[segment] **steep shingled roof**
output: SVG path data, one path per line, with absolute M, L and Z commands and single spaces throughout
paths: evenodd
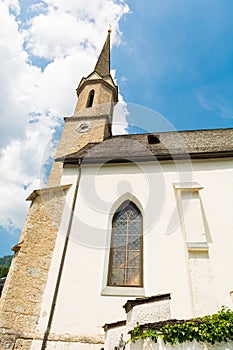
M 197 130 L 174 132 L 164 132 L 152 134 L 147 134 L 125 135 L 115 136 L 100 143 L 90 143 L 77 152 L 65 155 L 55 160 L 62 161 L 67 164 L 74 164 L 81 159 L 85 163 L 98 163 L 103 161 L 113 163 L 117 162 L 138 161 L 149 161 L 157 159 L 160 160 L 192 158 L 216 158 L 233 156 L 233 128 L 229 129 Z M 152 137 L 154 134 L 156 137 Z
M 96 72 L 102 77 L 104 77 L 108 75 L 110 75 L 110 35 L 111 31 L 109 29 L 108 34 L 105 43 L 100 54 L 94 70 Z

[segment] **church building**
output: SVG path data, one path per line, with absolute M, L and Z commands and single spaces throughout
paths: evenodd
M 118 101 L 118 89 L 110 73 L 110 30 L 93 72 L 81 80 L 77 88 L 78 101 L 73 115 L 66 118 L 64 128 L 50 174 L 46 188 L 34 190 L 28 198 L 31 204 L 18 244 L 13 247 L 14 257 L 0 300 L 0 349 L 45 350 L 113 350 L 118 347 L 119 339 L 128 340 L 130 331 L 138 324 L 175 319 L 187 319 L 215 313 L 224 305 L 232 309 L 233 273 L 233 222 L 232 218 L 233 198 L 233 129 L 196 130 L 163 132 L 157 131 L 155 126 L 154 133 L 112 136 L 112 120 L 115 107 Z

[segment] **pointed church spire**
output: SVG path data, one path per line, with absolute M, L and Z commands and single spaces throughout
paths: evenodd
M 94 69 L 87 77 L 83 77 L 80 82 L 76 90 L 79 98 L 74 112 L 75 117 L 79 112 L 84 114 L 84 109 L 88 109 L 87 113 L 90 113 L 90 107 L 92 109 L 98 105 L 102 104 L 110 104 L 118 102 L 118 88 L 110 74 L 110 37 L 111 29 L 109 29 L 107 37 Z
M 104 77 L 108 75 L 110 75 L 110 37 L 111 29 L 109 29 L 108 32 L 108 34 L 104 45 L 100 54 L 94 70 L 95 71 L 102 77 Z

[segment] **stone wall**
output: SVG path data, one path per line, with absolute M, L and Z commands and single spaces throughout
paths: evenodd
M 93 103 L 93 107 L 94 107 L 99 104 L 104 104 L 111 103 L 113 100 L 112 94 L 113 95 L 112 89 L 105 85 L 102 80 L 99 79 L 99 81 L 95 83 L 90 83 L 84 87 L 79 96 L 77 104 L 75 110 L 74 115 L 76 116 L 79 112 L 80 111 L 84 111 L 82 110 L 86 109 L 89 93 L 92 89 L 95 91 Z M 93 108 L 88 108 L 89 110 Z
M 68 154 L 76 152 L 82 148 L 86 145 L 91 142 L 100 142 L 104 139 L 106 132 L 106 125 L 108 122 L 105 116 L 92 118 L 90 117 L 70 117 L 65 120 L 65 125 L 60 142 L 59 143 L 55 158 L 59 158 Z M 60 185 L 60 180 L 62 175 L 63 169 L 63 162 L 54 162 L 52 166 L 49 178 L 47 183 L 47 187 Z M 79 121 L 91 121 L 92 127 L 88 132 L 84 133 L 78 133 L 76 130 L 76 126 Z
M 18 245 L 15 248 L 15 254 L 10 271 L 7 278 L 0 301 L 0 349 L 21 349 L 26 350 L 30 348 L 31 341 L 34 336 L 34 331 L 37 324 L 40 313 L 40 307 L 45 286 L 59 226 L 64 206 L 66 191 L 69 186 L 62 186 L 58 187 L 39 191 L 34 191 L 29 198 L 32 202 Z
M 55 157 L 56 158 L 78 151 L 90 142 L 100 142 L 110 136 L 111 132 L 109 128 L 109 124 L 112 120 L 112 115 L 114 103 L 113 102 L 113 90 L 116 88 L 111 88 L 109 84 L 102 79 L 94 80 L 90 79 L 87 84 L 83 87 L 80 93 L 74 113 L 73 117 L 66 118 L 65 125 L 58 147 Z M 59 185 L 63 170 L 63 166 L 62 162 L 54 162 L 50 174 L 47 184 L 47 187 Z M 87 122 L 85 121 L 91 122 L 92 127 L 87 133 L 78 133 L 76 129 L 77 122 Z M 90 108 L 86 108 L 89 94 L 91 90 L 95 91 L 93 106 Z

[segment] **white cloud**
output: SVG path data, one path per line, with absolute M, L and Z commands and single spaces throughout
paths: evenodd
M 228 107 L 224 105 L 218 105 L 218 107 L 221 117 L 225 119 L 233 119 L 233 109 L 230 107 Z
M 10 10 L 12 12 L 16 15 L 18 15 L 20 12 L 20 8 L 19 1 L 17 0 L 5 0 L 4 2 Z
M 111 23 L 113 30 L 112 36 L 113 42 L 118 42 L 120 33 L 118 23 L 123 14 L 128 13 L 128 7 L 122 3 L 117 3 L 113 0 L 89 0 L 87 7 L 86 1 L 80 0 L 76 2 L 72 0 L 63 1 L 59 0 L 46 0 L 43 2 L 47 4 L 47 10 L 46 14 L 41 14 L 31 19 L 31 25 L 28 31 L 28 49 L 36 56 L 47 58 L 63 57 L 81 49 L 84 45 L 92 49 L 92 56 L 96 56 L 99 51 L 106 34 L 106 30 Z
M 212 108 L 210 103 L 206 97 L 201 93 L 199 93 L 201 92 L 197 93 L 197 97 L 202 107 L 206 110 L 211 110 Z
M 75 90 L 81 78 L 90 72 L 93 68 L 98 54 L 105 39 L 107 29 L 110 23 L 113 29 L 112 42 L 117 43 L 120 39 L 119 21 L 128 10 L 127 6 L 124 1 L 110 0 L 90 0 L 86 7 L 86 0 L 72 1 L 50 0 L 40 1 L 29 8 L 28 12 L 32 16 L 29 21 L 25 23 L 25 18 L 20 15 L 20 6 L 18 0 L 0 0 L 0 11 L 1 15 L 0 28 L 0 60 L 1 64 L 0 77 L 0 164 L 1 168 L 0 181 L 0 226 L 8 228 L 22 227 L 27 209 L 27 205 L 24 200 L 32 190 L 41 186 L 41 164 L 46 147 L 53 137 L 54 131 L 61 121 L 61 117 L 72 114 L 76 103 L 76 98 Z M 49 62 L 44 70 L 39 69 L 38 58 L 46 58 Z
M 127 121 L 127 117 L 129 114 L 127 107 L 127 103 L 123 101 L 122 97 L 120 95 L 118 104 L 114 107 L 113 120 L 113 124 L 112 131 L 113 135 L 116 135 L 127 134 L 127 129 L 128 125 Z
M 224 100 L 224 98 L 220 96 L 208 97 L 204 96 L 201 92 L 197 93 L 197 96 L 200 103 L 203 108 L 208 111 L 217 111 L 222 118 L 225 119 L 233 118 L 233 111 L 231 106 L 229 106 L 229 104 L 227 100 Z
M 34 189 L 39 188 L 43 185 L 43 169 L 44 153 L 47 145 L 53 134 L 52 124 L 47 122 L 46 117 L 41 117 L 37 123 L 28 125 L 25 130 L 25 137 L 21 139 L 14 139 L 1 151 L 0 166 L 2 170 L 0 178 L 0 197 L 2 200 L 0 204 L 0 220 L 1 226 L 8 227 L 20 227 L 23 223 L 28 205 L 25 201 L 25 199 Z
M 47 8 L 46 4 L 42 1 L 43 2 L 34 3 L 28 6 L 27 11 L 28 13 L 33 12 L 39 11 L 42 12 L 46 10 L 47 10 Z

